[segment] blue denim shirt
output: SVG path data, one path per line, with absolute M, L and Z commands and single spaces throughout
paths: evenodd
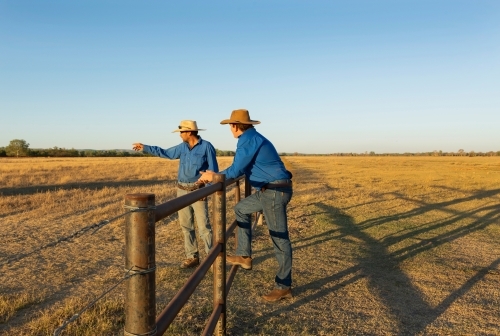
M 244 173 L 249 179 L 252 187 L 259 189 L 266 184 L 277 180 L 290 179 L 291 177 L 289 173 L 286 169 L 273 144 L 253 128 L 249 128 L 239 137 L 235 154 L 234 160 L 231 166 L 220 172 L 226 175 L 226 179 L 238 177 Z
M 178 174 L 178 181 L 185 183 L 192 183 L 197 181 L 200 176 L 200 171 L 211 170 L 218 173 L 218 166 L 215 149 L 211 143 L 200 138 L 198 142 L 191 150 L 188 144 L 184 142 L 176 146 L 166 149 L 155 146 L 144 145 L 143 151 L 150 154 L 164 158 L 173 159 L 180 159 Z

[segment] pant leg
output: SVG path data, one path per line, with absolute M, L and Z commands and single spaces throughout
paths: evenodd
M 238 256 L 252 256 L 251 243 L 252 235 L 251 228 L 252 224 L 251 219 L 251 214 L 262 210 L 262 206 L 257 192 L 253 194 L 243 199 L 234 207 L 237 224 L 238 222 L 237 233 L 237 247 L 235 253 Z
M 258 192 L 261 196 L 261 201 L 263 206 L 263 210 L 265 218 L 273 244 L 275 253 L 278 263 L 278 271 L 275 278 L 276 288 L 285 289 L 291 287 L 292 281 L 291 270 L 292 272 L 292 249 L 289 237 L 287 218 L 287 206 L 292 196 L 292 188 L 281 188 L 279 189 L 268 189 L 263 192 Z
M 208 253 L 212 247 L 212 229 L 209 221 L 208 208 L 207 200 L 205 200 L 196 202 L 192 204 L 192 208 L 194 212 L 195 218 L 197 223 L 198 233 L 200 237 L 204 243 L 205 247 L 205 251 L 208 255 Z
M 179 221 L 180 225 L 184 238 L 184 245 L 186 257 L 189 258 L 199 257 L 198 247 L 195 233 L 193 215 L 193 210 L 191 206 L 188 206 L 178 211 Z M 181 189 L 177 189 L 177 197 L 183 196 L 189 192 Z

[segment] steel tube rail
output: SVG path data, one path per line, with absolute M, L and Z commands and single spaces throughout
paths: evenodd
M 158 335 L 162 335 L 177 315 L 194 291 L 203 278 L 205 274 L 222 249 L 222 245 L 218 244 L 212 248 L 207 257 L 193 273 L 188 279 L 182 288 L 178 292 L 156 319 L 157 331 Z
M 239 266 L 237 265 L 233 265 L 227 275 L 226 286 L 226 298 L 229 293 L 232 283 L 238 270 Z
M 176 198 L 156 206 L 155 215 L 155 222 L 161 220 L 185 207 L 222 189 L 223 185 L 219 183 L 215 183 L 210 185 Z M 244 178 L 244 175 L 234 179 L 230 179 L 226 181 L 226 187 Z
M 155 213 L 155 221 L 158 221 L 203 198 L 208 196 L 224 187 L 221 183 L 215 183 L 217 184 L 210 185 L 184 195 L 171 200 L 159 205 L 157 205 Z
M 141 274 L 134 275 L 126 280 L 125 317 L 124 335 L 156 335 L 156 331 L 155 318 L 156 314 L 155 287 L 155 217 L 154 209 L 155 201 L 155 194 L 129 194 L 125 196 L 125 203 L 126 207 L 136 210 L 126 216 L 125 231 L 125 269 L 131 274 L 141 272 Z
M 130 207 L 137 207 L 151 209 L 147 212 L 148 224 L 148 234 L 152 232 L 153 236 L 141 240 L 141 244 L 147 242 L 150 255 L 142 261 L 147 260 L 146 264 L 140 262 L 127 255 L 126 262 L 127 269 L 144 272 L 150 270 L 150 272 L 131 277 L 129 281 L 136 278 L 147 278 L 147 285 L 135 286 L 139 288 L 147 288 L 147 292 L 142 295 L 135 295 L 135 299 L 131 300 L 134 296 L 127 291 L 126 304 L 126 309 L 125 335 L 162 335 L 177 315 L 199 284 L 213 263 L 214 273 L 214 309 L 212 314 L 214 321 L 210 320 L 204 331 L 211 332 L 216 328 L 219 335 L 226 335 L 226 305 L 225 301 L 227 297 L 225 263 L 225 244 L 228 236 L 237 225 L 236 220 L 226 231 L 226 194 L 228 185 L 236 184 L 235 198 L 236 204 L 241 198 L 241 180 L 246 177 L 243 175 L 236 178 L 225 180 L 225 175 L 217 174 L 213 184 L 202 188 L 154 207 L 154 194 L 139 194 L 127 195 L 126 204 Z M 189 278 L 183 286 L 160 314 L 156 318 L 155 288 L 154 223 L 203 198 L 207 197 L 215 193 L 214 202 L 214 212 L 218 218 L 219 227 L 214 224 L 214 245 L 205 259 Z M 148 307 L 142 309 L 142 318 L 148 320 L 148 328 L 137 329 L 130 329 L 129 325 L 134 325 L 127 316 L 133 316 L 134 308 L 138 308 L 136 304 L 139 297 L 148 302 Z M 252 192 L 248 179 L 245 179 L 245 196 L 249 196 Z M 126 251 L 132 250 L 138 245 L 126 239 Z M 230 283 L 234 278 L 237 267 L 232 267 L 229 279 Z M 147 195 L 147 206 L 138 201 L 142 196 L 137 195 Z M 131 225 L 126 226 L 126 230 L 131 230 L 137 224 Z M 144 214 L 143 212 L 135 212 L 131 215 Z M 126 231 L 126 236 L 133 236 Z
M 202 335 L 205 336 L 209 336 L 213 335 L 213 333 L 218 322 L 218 316 L 221 314 L 222 310 L 222 306 L 220 305 L 215 309 L 214 309 L 203 332 Z
M 225 237 L 226 241 L 226 243 L 228 239 L 231 234 L 235 229 L 237 225 L 237 221 L 235 219 L 228 228 L 227 226 Z

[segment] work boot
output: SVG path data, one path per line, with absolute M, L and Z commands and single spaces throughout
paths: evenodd
M 189 268 L 197 267 L 199 264 L 199 258 L 195 257 L 194 258 L 190 258 L 186 259 L 181 263 L 180 268 L 184 269 Z
M 291 288 L 285 289 L 280 289 L 274 288 L 269 294 L 265 295 L 262 296 L 263 299 L 268 302 L 276 302 L 284 298 L 292 298 L 292 293 Z
M 251 270 L 252 268 L 252 258 L 247 256 L 246 257 L 240 256 L 226 256 L 226 262 L 233 265 L 238 265 L 242 267 L 243 269 L 247 270 Z

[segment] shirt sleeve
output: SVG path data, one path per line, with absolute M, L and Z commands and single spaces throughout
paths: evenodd
M 160 148 L 162 147 L 154 146 L 144 145 L 143 150 L 145 152 L 162 158 L 175 159 L 179 159 L 181 155 L 181 148 L 182 144 L 166 149 Z
M 261 144 L 262 143 L 255 138 L 252 139 L 244 143 L 238 144 L 233 163 L 230 167 L 227 168 L 220 173 L 226 174 L 226 179 L 235 178 L 240 176 L 245 173 L 246 169 L 254 159 L 256 153 L 258 149 Z
M 210 145 L 208 146 L 207 147 L 207 151 L 206 156 L 207 154 L 208 169 L 216 173 L 220 172 L 219 171 L 218 164 L 216 157 L 216 152 L 214 147 L 212 146 L 214 145 Z

